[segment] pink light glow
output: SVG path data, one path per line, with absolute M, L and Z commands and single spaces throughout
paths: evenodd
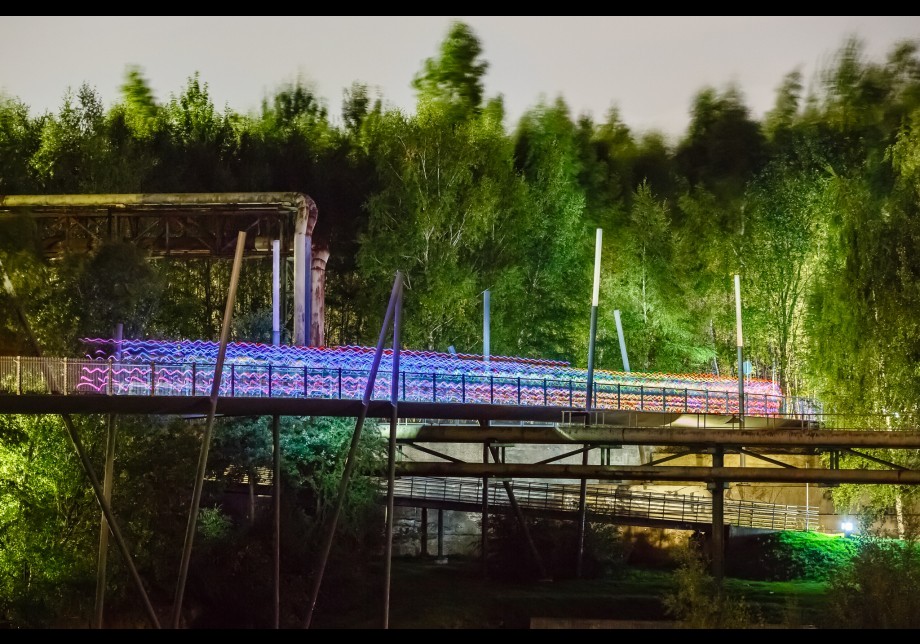
M 561 361 L 495 356 L 487 362 L 477 355 L 404 350 L 400 352 L 399 400 L 409 401 L 536 405 L 579 408 L 585 405 L 586 372 Z M 280 346 L 252 343 L 228 343 L 220 395 L 229 396 L 361 399 L 376 349 L 357 346 L 324 347 Z M 158 395 L 209 395 L 219 344 L 208 341 L 123 340 L 120 344 L 121 360 L 110 365 L 105 359 L 115 353 L 115 339 L 85 339 L 85 344 L 96 348 L 89 357 L 99 366 L 85 367 L 79 388 L 84 391 L 104 393 L 109 385 L 113 394 Z M 596 409 L 638 409 L 650 411 L 705 411 L 711 413 L 735 413 L 738 407 L 737 380 L 706 374 L 629 373 L 595 369 Z M 782 391 L 773 381 L 752 378 L 745 382 L 745 410 L 747 415 L 777 414 L 782 403 Z M 384 350 L 372 398 L 389 399 L 392 367 L 392 350 Z

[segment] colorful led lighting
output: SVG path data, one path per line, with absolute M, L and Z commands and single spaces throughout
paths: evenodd
M 479 355 L 404 350 L 400 351 L 399 397 L 405 401 L 538 405 L 580 408 L 586 403 L 587 370 L 570 367 L 568 362 L 492 355 L 487 362 Z M 241 342 L 227 343 L 220 395 L 225 396 L 326 398 L 362 399 L 376 349 L 358 346 L 318 347 L 292 346 Z M 116 340 L 84 339 L 93 350 L 88 356 L 95 364 L 84 368 L 79 389 L 117 394 L 202 395 L 210 394 L 219 345 L 210 341 Z M 639 373 L 594 370 L 595 409 L 631 409 L 651 411 L 704 411 L 712 413 L 735 413 L 738 409 L 737 380 L 706 374 Z M 774 381 L 751 378 L 745 382 L 745 414 L 759 415 L 779 413 L 783 394 Z M 385 349 L 381 358 L 373 394 L 374 399 L 389 399 L 393 350 Z M 121 358 L 109 365 L 108 361 L 118 348 Z

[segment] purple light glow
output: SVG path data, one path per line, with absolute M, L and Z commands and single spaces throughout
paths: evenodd
M 403 401 L 533 405 L 580 408 L 585 406 L 586 371 L 560 361 L 494 356 L 487 362 L 477 355 L 400 350 L 399 397 Z M 374 348 L 354 346 L 328 347 L 282 346 L 252 343 L 228 343 L 221 383 L 220 396 L 362 399 L 375 352 Z M 121 340 L 121 361 L 110 364 L 106 359 L 115 352 L 115 339 L 85 339 L 85 344 L 96 348 L 88 357 L 95 362 L 83 369 L 79 390 L 87 392 L 142 395 L 209 395 L 212 384 L 219 343 L 206 341 Z M 737 380 L 706 374 L 633 373 L 595 370 L 596 409 L 622 409 L 732 413 L 738 410 Z M 759 379 L 745 381 L 745 413 L 753 416 L 779 413 L 783 394 L 775 382 Z M 384 350 L 372 398 L 389 399 L 393 351 Z

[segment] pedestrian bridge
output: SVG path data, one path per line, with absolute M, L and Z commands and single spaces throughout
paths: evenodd
M 373 372 L 374 378 L 371 400 L 391 400 L 432 405 L 477 405 L 551 408 L 562 410 L 585 409 L 588 401 L 588 372 L 561 361 L 401 350 L 394 382 L 393 351 L 384 350 L 377 370 L 374 366 L 375 349 L 355 346 L 333 347 L 282 346 L 251 343 L 228 343 L 219 379 L 218 397 L 241 399 L 362 400 Z M 0 357 L 0 395 L 59 394 L 73 396 L 210 397 L 215 381 L 219 346 L 217 342 L 87 339 L 88 353 L 81 358 Z M 817 411 L 809 401 L 788 398 L 773 381 L 749 378 L 745 380 L 743 398 L 735 379 L 705 374 L 634 373 L 599 370 L 593 371 L 591 409 L 688 414 L 742 415 L 761 418 L 807 415 Z

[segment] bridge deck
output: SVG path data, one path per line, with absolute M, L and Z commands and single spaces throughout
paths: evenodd
M 587 485 L 585 497 L 586 511 L 590 521 L 705 531 L 712 526 L 712 499 L 709 494 L 695 495 L 634 491 L 607 485 Z M 572 485 L 519 480 L 503 481 L 489 480 L 489 499 L 490 511 L 512 512 L 509 489 L 519 507 L 530 515 L 571 520 L 576 518 L 579 511 L 580 485 Z M 394 503 L 398 505 L 481 512 L 483 495 L 482 479 L 411 477 L 394 481 Z M 742 500 L 724 499 L 724 521 L 726 525 L 771 530 L 809 531 L 819 529 L 818 506 L 798 506 Z M 387 484 L 384 479 L 380 484 L 382 493 L 386 493 Z

